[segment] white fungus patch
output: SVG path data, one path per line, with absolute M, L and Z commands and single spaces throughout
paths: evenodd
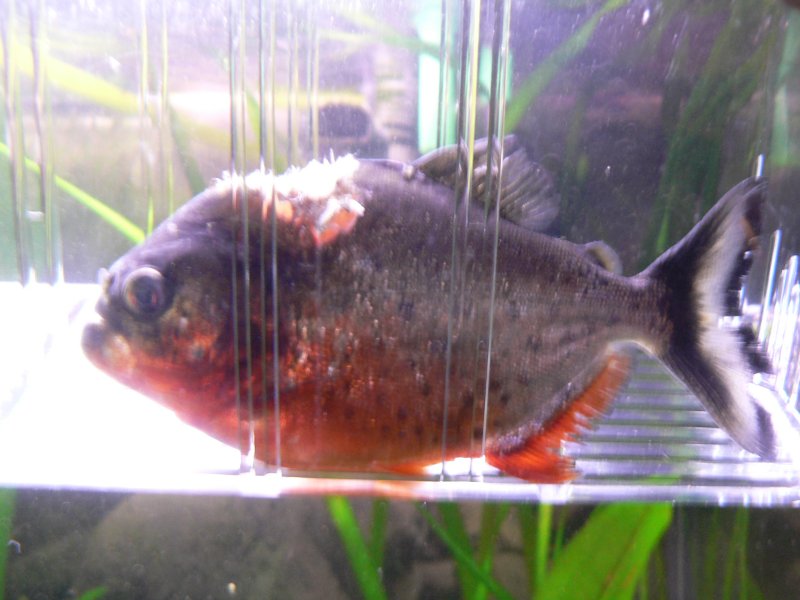
M 274 199 L 276 203 L 278 219 L 304 227 L 311 232 L 317 244 L 321 245 L 333 240 L 341 233 L 348 233 L 364 213 L 364 206 L 361 200 L 365 192 L 355 184 L 353 177 L 359 166 L 359 161 L 351 154 L 322 161 L 312 160 L 304 168 L 292 167 L 278 177 L 270 172 L 255 171 L 246 176 L 243 183 L 248 194 L 258 193 L 265 206 L 269 206 Z M 242 180 L 226 172 L 215 184 L 215 188 L 222 193 L 228 192 L 236 185 L 242 185 Z

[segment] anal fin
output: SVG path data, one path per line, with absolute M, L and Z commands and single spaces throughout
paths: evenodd
M 576 477 L 573 461 L 560 453 L 561 443 L 572 438 L 582 430 L 590 426 L 592 420 L 604 412 L 626 380 L 630 370 L 630 357 L 622 353 L 611 354 L 604 367 L 584 390 L 539 430 L 512 448 L 488 449 L 486 457 L 487 462 L 505 473 L 525 480 L 543 483 L 563 483 Z

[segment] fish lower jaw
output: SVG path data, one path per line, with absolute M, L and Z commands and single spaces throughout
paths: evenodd
M 103 370 L 117 377 L 131 377 L 136 369 L 136 362 L 130 344 L 121 334 L 112 332 L 101 322 L 88 324 L 84 330 L 82 338 L 82 346 L 85 353 L 94 364 Z

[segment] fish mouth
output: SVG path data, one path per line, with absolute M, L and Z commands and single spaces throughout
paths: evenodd
M 135 360 L 130 345 L 122 335 L 110 329 L 105 320 L 98 322 L 85 325 L 82 335 L 81 345 L 84 352 L 91 362 L 101 369 L 114 375 L 129 374 L 133 372 L 135 365 Z

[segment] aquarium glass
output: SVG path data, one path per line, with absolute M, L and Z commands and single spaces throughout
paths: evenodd
M 559 503 L 633 499 L 733 505 L 785 505 L 799 501 L 797 423 L 800 286 L 798 279 L 798 165 L 800 13 L 786 2 L 751 0 L 388 1 L 144 0 L 9 0 L 0 6 L 0 46 L 3 104 L 0 120 L 0 483 L 10 487 L 161 491 L 275 497 L 290 494 L 349 493 L 420 499 L 536 500 Z M 410 473 L 394 464 L 362 469 L 294 468 L 281 424 L 294 410 L 289 372 L 277 358 L 292 342 L 281 333 L 292 291 L 282 277 L 293 260 L 278 243 L 279 204 L 261 214 L 264 235 L 243 235 L 236 250 L 260 259 L 213 275 L 231 279 L 236 377 L 263 377 L 265 385 L 237 387 L 235 441 L 185 419 L 92 366 L 81 349 L 83 327 L 98 320 L 94 309 L 109 267 L 188 201 L 210 186 L 228 186 L 240 219 L 253 219 L 240 201 L 256 180 L 319 160 L 324 166 L 344 157 L 395 161 L 397 183 L 428 178 L 449 191 L 446 227 L 448 243 L 426 301 L 442 308 L 448 334 L 430 352 L 443 355 L 436 403 L 458 402 L 450 378 L 471 378 L 471 429 L 464 459 L 450 452 L 446 422 L 429 424 L 441 448 L 427 470 Z M 749 176 L 770 180 L 761 241 L 739 301 L 742 314 L 720 326 L 747 328 L 765 350 L 773 369 L 745 382 L 750 394 L 778 408 L 787 444 L 773 460 L 760 459 L 731 440 L 690 391 L 646 351 L 632 351 L 630 374 L 602 415 L 580 414 L 556 452 L 564 464 L 574 464 L 575 478 L 568 482 L 528 481 L 505 474 L 483 460 L 496 433 L 489 419 L 493 377 L 513 355 L 495 330 L 504 283 L 498 221 L 518 219 L 521 229 L 580 245 L 603 240 L 587 252 L 609 269 L 634 276 L 685 235 L 727 189 Z M 501 203 L 505 157 L 521 146 L 546 179 L 546 220 Z M 321 248 L 331 235 L 345 238 L 363 206 L 343 201 L 329 206 L 310 229 Z M 324 339 L 330 322 L 303 330 L 303 339 Z M 486 230 L 477 250 L 466 241 L 477 222 Z M 208 272 L 196 272 L 199 287 L 210 291 L 215 281 Z M 321 315 L 330 299 L 321 287 L 314 297 Z M 403 291 L 403 281 L 387 270 L 385 285 Z M 268 289 L 276 300 L 242 301 Z M 523 195 L 543 180 L 523 179 Z M 401 423 L 411 406 L 395 413 Z

